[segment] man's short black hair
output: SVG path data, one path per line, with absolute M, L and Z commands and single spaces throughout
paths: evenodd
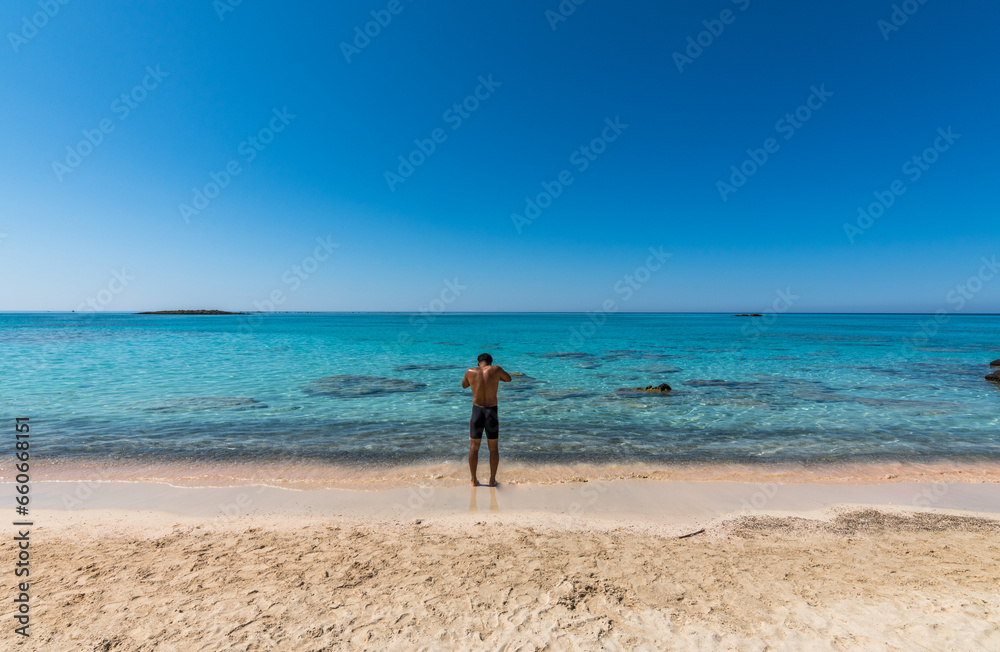
M 492 365 L 493 360 L 491 355 L 487 353 L 482 353 L 477 357 L 477 362 L 483 362 L 485 361 L 488 365 Z

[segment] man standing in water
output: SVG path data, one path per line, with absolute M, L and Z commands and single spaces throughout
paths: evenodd
M 478 456 L 483 432 L 485 428 L 490 458 L 490 475 L 489 486 L 496 486 L 496 476 L 499 459 L 498 444 L 499 426 L 497 410 L 497 393 L 499 382 L 511 382 L 511 376 L 499 366 L 492 365 L 492 356 L 486 352 L 478 355 L 478 366 L 467 370 L 462 381 L 463 390 L 471 386 L 473 407 L 470 423 L 470 440 L 469 461 L 472 486 L 480 486 L 477 478 Z

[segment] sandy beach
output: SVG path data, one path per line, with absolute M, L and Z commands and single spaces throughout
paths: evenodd
M 3 648 L 26 650 L 202 650 L 461 649 L 978 650 L 1000 649 L 1000 484 L 771 485 L 632 481 L 559 486 L 477 488 L 293 491 L 268 487 L 183 488 L 151 483 L 37 483 L 32 531 L 31 638 L 14 635 L 11 604 L 4 608 Z M 0 542 L 0 559 L 16 557 L 11 536 Z M 66 509 L 67 496 L 82 502 Z

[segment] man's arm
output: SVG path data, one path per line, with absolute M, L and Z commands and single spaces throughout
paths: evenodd
M 512 378 L 502 367 L 498 366 L 497 365 L 497 369 L 499 373 L 500 380 L 504 382 L 511 382 Z
M 469 371 L 468 373 L 468 369 L 463 376 L 462 384 L 462 388 L 464 389 L 470 387 L 470 383 L 468 377 Z

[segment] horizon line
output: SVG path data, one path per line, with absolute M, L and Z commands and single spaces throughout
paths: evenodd
M 222 310 L 234 316 L 245 314 L 364 314 L 454 316 L 467 315 L 584 315 L 601 313 L 608 315 L 619 314 L 642 315 L 719 315 L 745 316 L 782 315 L 905 315 L 930 316 L 939 315 L 941 311 L 929 312 L 831 311 L 800 312 L 788 311 L 783 312 L 767 311 L 750 313 L 735 311 L 618 311 L 610 312 L 598 310 L 556 311 L 447 311 L 440 312 L 424 311 L 360 310 L 301 310 L 279 311 L 239 310 Z M 152 311 L 112 311 L 18 310 L 0 310 L 0 315 L 17 314 L 139 315 L 143 312 L 148 313 Z M 1000 316 L 1000 312 L 979 312 L 953 313 L 947 312 L 947 317 L 966 316 Z M 227 316 L 225 315 L 174 315 L 163 314 L 150 316 Z M 218 309 L 165 309 L 169 310 L 220 310 Z

